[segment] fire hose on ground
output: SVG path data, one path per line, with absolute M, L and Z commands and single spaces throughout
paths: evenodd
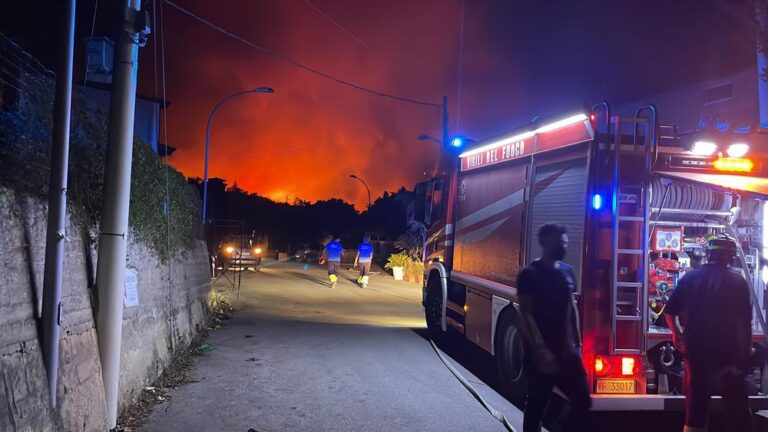
M 484 399 L 462 374 L 456 370 L 444 356 L 432 340 L 430 340 L 433 349 L 442 362 L 457 379 L 481 404 L 484 408 L 510 432 L 516 432 L 516 430 L 509 422 L 503 414 L 488 403 Z

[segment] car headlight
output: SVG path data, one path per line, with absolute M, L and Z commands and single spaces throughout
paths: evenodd
M 254 253 L 257 254 L 257 255 L 262 253 L 262 249 L 258 247 L 254 249 Z

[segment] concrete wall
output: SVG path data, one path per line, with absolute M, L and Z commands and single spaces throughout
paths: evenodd
M 0 329 L 0 412 L 0 431 L 106 431 L 104 399 L 94 317 L 95 293 L 93 287 L 96 254 L 70 219 L 68 224 L 63 293 L 62 332 L 57 411 L 52 413 L 48 403 L 47 379 L 40 350 L 37 314 L 44 263 L 46 212 L 45 203 L 0 187 Z M 146 247 L 131 241 L 128 250 L 127 266 L 137 271 L 139 305 L 125 309 L 123 324 L 123 345 L 120 386 L 121 410 L 134 401 L 143 386 L 153 381 L 168 363 L 173 347 L 189 343 L 193 333 L 205 322 L 210 284 L 205 247 L 201 242 L 168 265 L 160 263 Z

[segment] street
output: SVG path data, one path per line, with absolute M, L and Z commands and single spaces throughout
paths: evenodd
M 157 406 L 142 431 L 260 431 L 504 431 L 502 424 L 493 417 L 451 373 L 441 361 L 426 338 L 420 288 L 417 284 L 395 281 L 390 277 L 374 275 L 368 288 L 363 290 L 355 284 L 356 273 L 344 270 L 335 289 L 329 287 L 324 270 L 316 266 L 305 269 L 299 263 L 266 264 L 260 273 L 243 273 L 240 301 L 224 283 L 216 284 L 233 300 L 234 317 L 207 339 L 216 349 L 200 356 L 191 377 L 194 382 L 170 392 L 170 401 Z M 515 428 L 520 430 L 522 422 L 521 412 L 457 362 L 451 362 L 493 408 L 501 411 Z

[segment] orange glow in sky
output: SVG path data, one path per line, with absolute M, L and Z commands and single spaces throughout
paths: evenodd
M 601 7 L 586 7 L 580 2 L 564 2 L 554 9 L 541 2 L 522 3 L 505 0 L 466 1 L 462 74 L 459 80 L 460 1 L 432 0 L 312 0 L 323 15 L 305 1 L 231 0 L 225 3 L 176 0 L 183 7 L 241 37 L 331 75 L 379 91 L 438 104 L 444 95 L 449 98 L 450 132 L 478 140 L 519 128 L 536 116 L 560 116 L 604 99 L 618 103 L 647 98 L 656 92 L 689 84 L 700 74 L 729 71 L 755 61 L 754 46 L 737 41 L 754 39 L 754 31 L 727 21 L 736 19 L 710 6 L 690 0 L 671 3 L 654 0 L 640 4 L 604 2 Z M 276 89 L 274 94 L 251 94 L 232 100 L 218 111 L 212 127 L 209 177 L 223 177 L 229 184 L 278 201 L 344 199 L 363 209 L 368 199 L 363 185 L 348 176 L 352 173 L 367 181 L 373 198 L 429 178 L 438 158 L 438 143 L 416 139 L 420 134 L 442 137 L 440 108 L 405 103 L 365 93 L 302 70 L 209 28 L 165 4 L 164 9 L 165 32 L 155 29 L 149 45 L 140 51 L 139 94 L 160 96 L 161 64 L 155 62 L 157 40 L 165 40 L 168 134 L 160 140 L 177 149 L 170 162 L 188 177 L 202 177 L 206 121 L 212 108 L 223 98 L 235 92 L 266 86 Z M 594 64 L 606 61 L 605 52 L 615 53 L 610 67 L 595 69 Z M 662 68 L 644 58 L 668 58 L 671 63 Z M 678 17 L 692 14 L 690 26 L 680 27 Z M 617 20 L 617 16 L 631 16 L 631 21 Z M 648 25 L 661 30 L 649 34 Z M 656 13 L 663 6 L 668 13 Z

